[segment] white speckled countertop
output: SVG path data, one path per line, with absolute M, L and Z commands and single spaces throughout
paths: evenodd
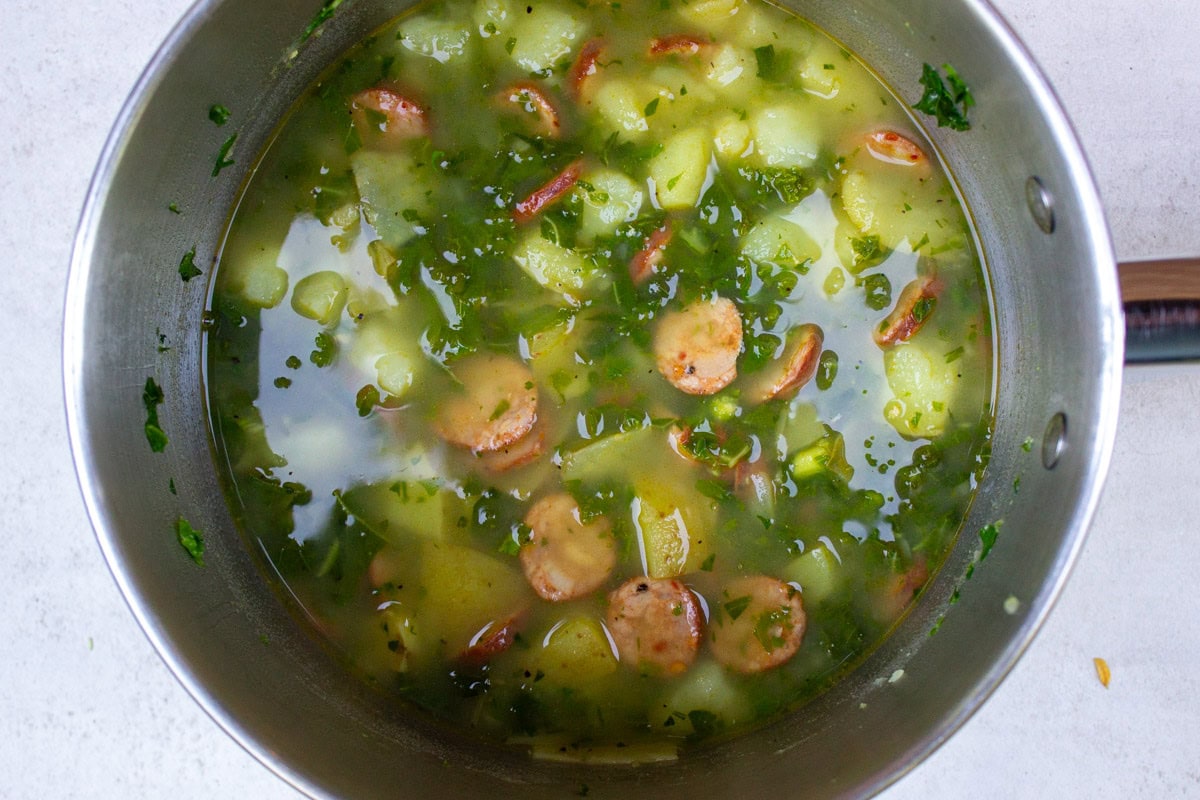
M 4 96 L 0 106 L 0 309 L 0 391 L 9 444 L 0 449 L 0 580 L 6 599 L 0 621 L 0 797 L 296 798 L 297 794 L 233 743 L 184 693 L 138 629 L 103 562 L 80 499 L 68 450 L 61 396 L 60 317 L 71 241 L 88 180 L 110 126 L 136 77 L 190 0 L 6 0 L 0 34 Z M 1195 534 L 1200 505 L 1200 365 L 1127 369 L 1121 424 L 1107 490 L 1081 560 L 1048 623 L 1021 662 L 979 713 L 941 749 L 884 795 L 888 799 L 958 797 L 1166 798 L 1200 796 L 1200 545 Z M 1200 254 L 1200 55 L 1200 5 L 1176 0 L 997 0 L 997 5 L 1036 55 L 1072 117 L 1097 174 L 1121 259 Z M 1092 669 L 1095 655 L 1108 659 L 1113 683 L 1104 690 Z

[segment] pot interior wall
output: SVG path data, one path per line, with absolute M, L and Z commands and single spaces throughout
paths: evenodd
M 202 383 L 202 322 L 208 278 L 228 214 L 255 158 L 293 99 L 343 49 L 405 6 L 348 0 L 319 34 L 294 50 L 312 4 L 215 0 L 199 4 L 177 29 L 135 92 L 101 164 L 81 226 L 68 294 L 65 363 L 70 424 L 84 492 L 106 556 L 135 613 L 170 666 L 215 719 L 261 759 L 308 793 L 347 796 L 475 796 L 496 791 L 496 781 L 523 785 L 524 797 L 558 797 L 587 783 L 593 797 L 622 796 L 638 786 L 652 787 L 658 797 L 793 796 L 856 794 L 879 788 L 942 741 L 981 701 L 1021 652 L 1058 591 L 1095 506 L 1114 431 L 1122 353 L 1113 258 L 1094 188 L 1073 138 L 1042 80 L 982 2 L 807 2 L 801 12 L 858 53 L 910 104 L 918 97 L 921 63 L 953 63 L 971 85 L 978 102 L 970 133 L 931 132 L 974 215 L 992 280 L 998 336 L 997 421 L 992 457 L 981 492 L 956 548 L 914 611 L 879 652 L 834 690 L 785 720 L 734 741 L 698 751 L 672 764 L 615 769 L 547 764 L 479 747 L 366 690 L 306 633 L 263 580 L 258 555 L 248 552 L 223 505 L 208 430 Z M 166 392 L 160 415 L 171 441 L 163 454 L 150 453 L 143 434 L 142 384 L 152 375 Z M 208 534 L 205 568 L 182 558 L 173 528 L 180 515 Z M 1026 206 L 1029 177 L 1037 176 L 1054 199 L 1055 231 L 1043 233 Z M 1053 469 L 1043 467 L 1043 435 L 1056 413 L 1067 418 L 1067 441 Z M 995 549 L 965 580 L 980 554 L 979 529 L 1002 521 Z M 193 247 L 205 277 L 183 283 L 174 266 Z M 220 145 L 236 131 L 232 166 L 211 176 Z M 219 129 L 205 119 L 213 101 L 233 110 L 230 125 Z

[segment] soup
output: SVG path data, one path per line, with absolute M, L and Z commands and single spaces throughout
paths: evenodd
M 584 6 L 554 0 L 483 0 L 422 5 L 354 48 L 300 99 L 259 164 L 233 216 L 214 283 L 207 348 L 211 419 L 234 516 L 280 588 L 359 677 L 452 725 L 551 758 L 654 760 L 796 709 L 862 661 L 902 616 L 954 542 L 988 453 L 992 362 L 987 290 L 972 233 L 952 186 L 905 107 L 844 49 L 793 15 L 750 0 L 626 1 Z

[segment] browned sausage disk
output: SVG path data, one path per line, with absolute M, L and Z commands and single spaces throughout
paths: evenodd
M 817 368 L 823 345 L 823 332 L 817 325 L 805 324 L 792 329 L 788 334 L 782 355 L 764 367 L 747 391 L 747 398 L 752 402 L 764 402 L 775 398 L 792 396 L 812 378 Z
M 478 354 L 470 356 L 455 364 L 453 371 L 463 390 L 444 399 L 433 420 L 435 430 L 446 441 L 479 453 L 493 452 L 517 442 L 530 431 L 537 419 L 537 392 L 532 373 L 520 360 L 497 354 Z
M 737 360 L 743 341 L 742 321 L 737 308 L 731 300 L 717 296 L 711 300 L 696 301 L 683 309 L 666 313 L 656 327 L 653 346 L 658 370 L 674 386 L 687 394 L 698 395 L 714 394 L 729 385 L 737 376 Z
M 723 593 L 719 611 L 714 608 L 713 623 L 710 627 L 711 649 L 718 662 L 735 671 L 748 674 L 769 670 L 788 661 L 799 649 L 806 627 L 806 616 L 798 589 L 772 577 L 759 575 L 740 578 L 728 585 Z
M 530 530 L 530 540 L 521 547 L 519 557 L 527 580 L 538 595 L 551 602 L 561 602 L 586 595 L 600 588 L 607 579 L 616 564 L 616 549 L 609 521 L 602 517 L 583 523 L 581 519 L 579 506 L 569 494 L 561 493 L 542 498 L 526 514 L 525 523 Z
M 638 577 L 628 581 L 609 595 L 609 607 L 606 620 L 621 660 L 641 670 L 672 675 L 685 672 L 694 660 L 703 636 L 704 617 L 698 598 L 679 580 Z

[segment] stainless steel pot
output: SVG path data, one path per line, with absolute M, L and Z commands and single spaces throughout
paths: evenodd
M 269 767 L 308 794 L 356 797 L 485 796 L 559 797 L 587 786 L 591 797 L 619 797 L 641 787 L 660 797 L 855 796 L 878 791 L 938 746 L 981 704 L 1026 647 L 1062 586 L 1098 500 L 1114 437 L 1123 353 L 1122 317 L 1113 255 L 1096 190 L 1071 129 L 1048 86 L 1014 36 L 983 0 L 811 0 L 801 12 L 864 58 L 908 101 L 916 100 L 922 63 L 952 63 L 970 82 L 978 102 L 970 133 L 930 132 L 961 188 L 981 236 L 995 297 L 999 360 L 994 449 L 979 495 L 956 547 L 913 613 L 858 671 L 802 711 L 740 739 L 690 753 L 676 763 L 620 768 L 540 763 L 478 744 L 384 701 L 347 677 L 332 656 L 302 630 L 268 587 L 221 501 L 202 392 L 201 333 L 206 295 L 205 279 L 181 283 L 175 267 L 189 249 L 207 276 L 228 215 L 253 161 L 292 100 L 345 47 L 406 6 L 406 2 L 347 0 L 311 39 L 296 47 L 316 2 L 200 0 L 149 65 L 118 121 L 99 165 L 79 228 L 68 289 L 64 363 L 69 424 L 83 492 L 105 556 L 135 615 L 172 670 L 217 722 Z M 166 390 L 160 417 L 171 438 L 165 453 L 153 454 L 145 444 L 141 388 L 150 375 Z M 181 552 L 172 528 L 180 514 L 208 533 L 207 565 L 200 569 Z M 234 111 L 233 127 L 219 128 L 198 122 L 217 98 Z M 1002 520 L 999 541 L 983 563 L 978 530 Z M 223 142 L 236 130 L 232 165 L 213 178 L 213 163 Z M 172 201 L 184 203 L 185 215 L 163 213 Z

